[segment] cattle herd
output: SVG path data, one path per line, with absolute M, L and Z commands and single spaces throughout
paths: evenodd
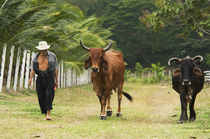
M 123 91 L 124 74 L 125 70 L 124 59 L 122 53 L 117 51 L 109 50 L 111 46 L 111 41 L 108 46 L 104 48 L 89 48 L 80 41 L 80 45 L 89 52 L 89 56 L 87 60 L 85 60 L 84 67 L 87 70 L 90 66 L 92 70 L 91 75 L 91 81 L 93 85 L 93 88 L 96 93 L 100 103 L 101 107 L 100 119 L 105 120 L 107 116 L 112 116 L 112 109 L 110 103 L 112 91 L 117 92 L 118 100 L 118 110 L 116 114 L 117 118 L 118 117 L 122 116 L 121 110 L 121 106 L 122 94 L 131 101 L 133 101 L 133 97 L 127 93 Z M 204 83 L 204 75 L 203 71 L 199 67 L 200 63 L 203 59 L 203 57 L 199 55 L 192 58 L 188 56 L 182 59 L 175 57 L 169 59 L 168 64 L 175 63 L 175 68 L 172 77 L 172 85 L 174 90 L 180 95 L 181 109 L 181 114 L 178 123 L 182 123 L 188 120 L 193 122 L 196 118 L 196 114 L 194 109 L 194 105 L 197 94 L 202 90 Z M 187 106 L 189 104 L 190 115 L 188 119 L 187 110 Z

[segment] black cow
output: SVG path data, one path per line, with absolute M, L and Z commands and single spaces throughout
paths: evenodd
M 193 58 L 192 58 L 188 56 L 182 59 L 175 57 L 169 59 L 168 64 L 169 66 L 172 61 L 176 62 L 177 66 L 174 71 L 172 77 L 172 81 L 173 89 L 180 94 L 181 110 L 181 114 L 178 123 L 182 123 L 188 120 L 187 111 L 187 104 L 189 104 L 190 114 L 189 121 L 194 121 L 196 118 L 196 114 L 194 108 L 194 104 L 196 97 L 197 94 L 202 90 L 204 83 L 204 76 L 203 72 L 199 67 L 200 62 L 203 60 L 203 57 L 198 55 Z

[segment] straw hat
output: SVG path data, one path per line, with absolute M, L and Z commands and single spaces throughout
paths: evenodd
M 35 47 L 39 50 L 45 50 L 50 48 L 50 44 L 49 46 L 46 41 L 40 41 L 39 44 L 39 46 Z

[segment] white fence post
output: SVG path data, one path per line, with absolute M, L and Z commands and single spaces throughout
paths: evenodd
M 1 70 L 0 83 L 0 92 L 2 92 L 3 81 L 4 71 L 5 64 L 6 54 L 6 50 L 7 46 L 5 43 L 4 45 L 2 57 Z
M 63 88 L 67 87 L 66 86 L 66 72 L 64 72 L 63 75 Z
M 171 71 L 169 69 L 169 79 L 171 79 Z
M 16 60 L 16 63 L 15 74 L 14 83 L 13 90 L 16 91 L 17 89 L 18 76 L 19 72 L 20 60 L 21 53 L 21 49 L 19 46 Z
M 61 62 L 61 87 L 62 89 L 64 87 L 63 82 L 63 78 L 64 80 L 63 76 L 64 72 L 63 74 L 63 59 Z
M 161 82 L 163 85 L 164 81 L 164 71 L 162 71 L 161 74 L 162 75 L 161 78 Z
M 27 50 L 24 50 L 23 54 L 22 63 L 21 69 L 20 82 L 19 86 L 20 84 L 20 90 L 23 89 L 23 82 L 24 78 L 25 64 L 26 56 Z
M 24 88 L 28 89 L 29 73 L 30 67 L 30 51 L 28 51 L 27 54 L 26 65 L 25 78 Z
M 18 87 L 18 80 L 19 82 L 19 90 L 22 90 L 24 86 L 27 90 L 28 86 L 29 88 L 28 83 L 30 73 L 30 69 L 32 61 L 33 57 L 34 59 L 35 54 L 33 51 L 31 55 L 30 54 L 31 52 L 27 50 L 21 50 L 21 47 L 19 47 L 17 52 L 16 61 L 14 62 L 16 67 L 15 66 L 14 77 L 13 90 L 16 91 Z M 89 70 L 85 71 L 84 73 L 79 75 L 76 70 L 72 68 L 67 68 L 64 72 L 64 61 L 62 60 L 58 65 L 58 87 L 60 87 L 62 88 L 74 86 L 86 84 L 90 82 L 90 74 Z M 12 67 L 13 67 L 14 54 L 16 50 L 15 46 L 12 46 L 10 52 L 9 64 L 8 69 L 8 75 L 7 80 L 6 89 L 9 90 L 11 86 L 11 80 L 13 79 L 12 74 L 13 76 L 13 71 Z M 0 87 L 0 92 L 2 91 L 4 71 L 6 58 L 6 53 L 7 45 L 5 44 L 3 49 L 1 65 Z M 32 87 L 37 85 L 33 83 L 35 79 L 36 81 L 36 75 L 34 79 L 32 81 Z M 20 67 L 20 63 L 21 65 L 21 70 Z M 23 54 L 23 55 L 21 54 L 22 52 Z M 21 61 L 22 58 L 22 63 Z M 20 71 L 20 75 L 19 74 Z
M 71 68 L 67 68 L 67 70 L 66 74 L 67 72 L 66 77 L 66 86 L 69 87 L 71 86 Z
M 75 87 L 77 84 L 77 74 L 75 69 L 73 73 L 74 73 L 74 74 L 73 78 Z
M 73 81 L 74 76 L 74 72 L 72 67 L 71 72 L 71 86 L 75 85 L 74 84 L 74 79 Z
M 144 78 L 144 74 L 142 70 L 141 75 L 142 80 Z
M 150 84 L 150 77 L 151 79 L 150 71 L 148 71 L 148 80 Z
M 60 63 L 58 63 L 58 88 L 60 88 Z
M 33 64 L 32 61 L 34 59 L 35 56 L 35 53 L 33 51 L 31 56 L 31 61 L 30 61 L 29 69 L 30 69 L 30 68 L 32 66 L 31 64 Z M 32 78 L 32 85 L 31 86 L 32 89 L 34 85 L 33 85 L 35 80 L 34 80 L 35 78 Z M 30 72 L 29 72 L 29 76 L 30 76 Z M 30 71 L 30 70 L 29 70 Z
M 12 71 L 13 62 L 14 52 L 14 47 L 13 45 L 10 51 L 10 61 L 9 59 L 10 63 L 9 61 L 9 67 L 7 80 L 7 84 L 6 87 L 8 91 L 10 88 L 11 79 Z

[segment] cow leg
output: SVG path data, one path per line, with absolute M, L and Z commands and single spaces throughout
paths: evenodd
M 186 121 L 187 119 L 188 121 L 187 110 L 187 104 L 186 95 L 182 94 L 180 94 L 181 108 L 181 113 L 180 118 L 178 122 L 178 123 L 182 123 Z
M 102 98 L 103 97 L 99 96 L 98 97 L 101 107 L 100 116 L 102 112 Z
M 194 108 L 194 103 L 196 98 L 196 94 L 195 93 L 192 97 L 192 99 L 189 105 L 190 112 L 190 116 L 189 121 L 195 121 L 196 119 L 196 114 Z
M 118 110 L 116 116 L 118 117 L 122 117 L 121 111 L 121 107 L 122 93 L 122 85 L 120 85 L 120 87 L 118 89 Z
M 100 118 L 101 120 L 105 120 L 106 118 L 105 107 L 106 109 L 106 104 L 108 97 L 110 94 L 105 92 L 105 93 L 102 99 L 102 110 Z
M 112 109 L 110 103 L 111 98 L 111 94 L 110 94 L 107 101 L 107 109 L 106 114 L 107 116 L 111 116 L 112 114 Z

